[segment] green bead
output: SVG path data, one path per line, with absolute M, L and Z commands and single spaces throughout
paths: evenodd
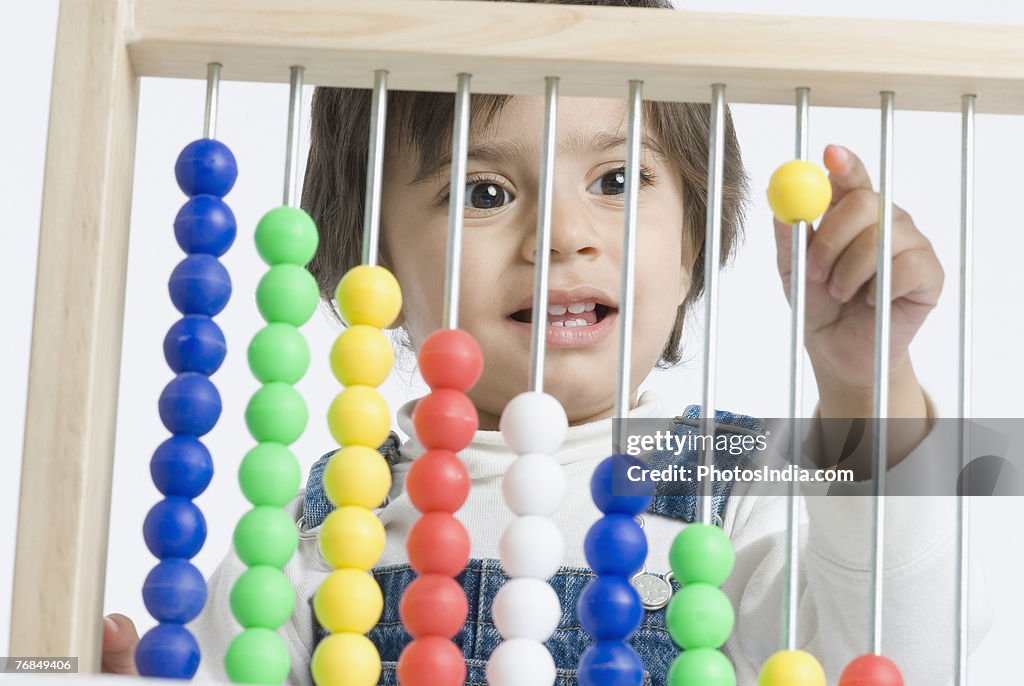
M 261 506 L 252 509 L 241 518 L 236 526 L 233 539 L 236 554 L 248 566 L 265 565 L 280 568 L 284 566 L 292 556 L 297 548 L 298 538 L 296 526 L 290 515 L 279 507 Z
M 245 413 L 246 423 L 251 434 L 258 442 L 274 442 L 288 445 L 294 442 L 303 433 L 308 421 L 308 410 L 302 397 L 291 385 L 280 382 L 273 382 L 264 385 L 254 393 L 247 406 Z
M 736 686 L 736 677 L 734 668 L 726 656 L 719 650 L 712 648 L 698 648 L 684 651 L 677 656 L 670 667 L 667 677 L 667 686 Z
M 255 231 L 255 241 L 258 253 L 267 264 L 272 266 L 283 263 L 302 266 L 310 262 L 316 252 L 319 238 L 317 228 L 312 218 L 304 211 L 298 208 L 283 206 L 271 210 L 262 217 Z
M 266 628 L 250 628 L 235 636 L 225 654 L 225 668 L 231 683 L 253 684 L 279 686 L 286 681 L 290 668 L 290 660 L 287 647 L 277 632 Z
M 673 541 L 669 553 L 669 562 L 676 580 L 682 585 L 698 582 L 719 586 L 727 579 L 733 568 L 735 556 L 731 542 L 726 534 L 717 526 L 696 523 L 692 523 L 680 532 Z
M 310 352 L 305 338 L 295 326 L 285 323 L 270 323 L 254 336 L 248 349 L 248 360 L 250 368 L 258 380 L 264 383 L 279 381 L 291 384 L 296 383 L 307 372 L 310 361 Z
M 287 447 L 279 443 L 265 442 L 256 446 L 245 455 L 239 468 L 238 478 L 243 494 L 254 506 L 265 506 L 283 507 L 296 497 L 302 476 L 298 461 Z
M 684 586 L 673 595 L 666 612 L 665 621 L 670 634 L 675 642 L 686 650 L 701 648 L 717 648 L 725 643 L 732 631 L 734 624 L 734 612 L 730 601 L 723 591 L 716 587 L 705 583 L 692 583 Z
M 231 590 L 229 601 L 232 612 L 237 621 L 245 628 L 261 627 L 271 629 L 275 629 L 285 624 L 291 615 L 295 604 L 295 593 L 285 573 L 279 569 L 267 566 L 253 566 L 239 576 Z
M 283 322 L 296 326 L 300 326 L 309 320 L 316 308 L 319 297 L 319 290 L 314 277 L 303 267 L 291 264 L 279 264 L 274 266 L 261 278 L 256 291 L 257 306 L 264 319 L 268 322 Z

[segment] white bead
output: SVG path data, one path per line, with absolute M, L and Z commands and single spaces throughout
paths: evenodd
M 486 675 L 489 686 L 553 686 L 556 676 L 556 669 L 552 656 L 544 645 L 530 639 L 518 638 L 501 642 L 492 653 L 486 668 Z
M 565 499 L 567 488 L 567 478 L 565 470 L 555 459 L 547 455 L 538 453 L 527 453 L 517 458 L 506 471 L 502 483 L 504 498 L 510 509 L 517 515 L 536 515 L 551 516 L 561 507 Z
M 504 441 L 513 452 L 520 455 L 528 453 L 554 454 L 561 446 L 568 430 L 568 421 L 564 410 L 558 400 L 546 393 L 524 392 L 512 399 L 503 410 L 499 425 Z
M 553 588 L 544 580 L 523 577 L 510 579 L 498 591 L 492 603 L 492 613 L 495 625 L 504 639 L 526 638 L 542 642 L 551 637 L 558 625 L 561 615 L 559 599 Z
M 499 552 L 502 566 L 509 577 L 528 577 L 545 580 L 554 575 L 561 564 L 564 552 L 563 538 L 560 530 L 551 520 L 545 517 L 531 515 L 517 518 L 507 526 L 499 542 Z

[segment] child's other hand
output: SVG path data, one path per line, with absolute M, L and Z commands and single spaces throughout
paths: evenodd
M 135 663 L 134 656 L 135 648 L 139 641 L 139 637 L 133 621 L 122 614 L 111 614 L 103 620 L 103 640 L 101 672 L 106 673 L 132 675 L 138 675 Z
M 877 239 L 880 200 L 860 159 L 846 148 L 830 144 L 823 153 L 833 192 L 831 204 L 808 239 L 805 341 L 819 387 L 867 389 L 873 387 L 874 365 L 875 297 L 877 282 Z M 943 284 L 944 272 L 929 240 L 918 230 L 909 214 L 893 204 L 892 246 L 892 273 L 891 367 L 894 371 L 909 362 L 908 346 L 930 311 L 936 306 Z M 792 227 L 775 219 L 778 266 L 787 299 L 790 295 L 791 249 Z

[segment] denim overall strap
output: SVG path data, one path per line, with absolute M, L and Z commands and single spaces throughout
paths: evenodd
M 695 479 L 686 481 L 657 481 L 653 502 L 648 511 L 652 513 L 683 520 L 689 523 L 696 521 L 698 499 L 701 495 L 701 483 Z M 735 433 L 763 433 L 766 429 L 764 422 L 758 418 L 717 409 L 715 413 L 716 435 Z M 688 468 L 691 474 L 696 474 L 696 467 L 702 463 L 703 455 L 701 451 L 689 449 L 677 456 L 670 451 L 651 452 L 647 461 L 652 470 L 675 465 Z M 676 420 L 672 433 L 678 436 L 700 434 L 702 430 L 700 424 L 701 406 L 690 404 Z M 733 480 L 715 480 L 712 485 L 712 520 L 721 524 L 728 498 L 733 486 Z M 716 450 L 714 458 L 715 466 L 724 471 L 745 465 L 752 459 L 749 451 L 731 453 L 727 450 Z
M 327 496 L 323 484 L 323 474 L 330 459 L 338 450 L 334 450 L 322 456 L 313 466 L 310 471 L 303 503 L 303 520 L 306 528 L 314 528 L 320 525 L 331 511 L 335 508 Z M 391 432 L 387 439 L 378 449 L 388 463 L 390 469 L 401 459 L 399 450 L 401 441 L 397 433 Z M 378 509 L 386 507 L 390 503 L 391 497 L 387 496 Z

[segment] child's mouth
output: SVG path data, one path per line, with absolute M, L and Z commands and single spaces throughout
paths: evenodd
M 603 320 L 614 308 L 591 301 L 582 301 L 563 305 L 548 305 L 547 322 L 550 327 L 566 327 L 570 328 L 592 326 Z M 529 324 L 533 322 L 533 308 L 526 308 L 518 311 L 509 316 L 516 321 Z

